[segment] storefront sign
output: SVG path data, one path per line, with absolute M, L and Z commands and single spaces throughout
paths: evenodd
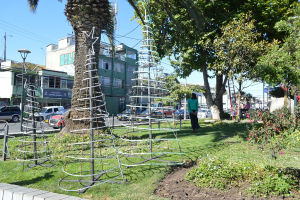
M 55 90 L 47 89 L 43 89 L 43 98 L 47 97 L 50 98 L 60 98 L 67 99 L 68 97 L 68 91 L 64 90 Z

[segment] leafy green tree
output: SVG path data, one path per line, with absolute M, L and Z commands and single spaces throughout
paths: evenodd
M 217 69 L 222 72 L 225 76 L 227 78 L 235 80 L 238 84 L 237 105 L 240 105 L 242 94 L 243 89 L 242 84 L 250 80 L 254 80 L 257 76 L 255 66 L 257 62 L 257 58 L 265 52 L 265 47 L 266 43 L 264 40 L 258 41 L 259 35 L 261 34 L 255 31 L 254 21 L 249 14 L 245 15 L 241 14 L 241 19 L 235 19 L 227 24 L 226 26 L 222 26 L 221 31 L 221 35 L 215 39 L 212 45 L 215 50 L 216 61 L 209 65 L 209 69 Z M 240 119 L 238 113 L 238 122 Z
M 279 21 L 275 26 L 278 32 L 283 32 L 288 35 L 284 38 L 282 42 L 274 40 L 272 44 L 268 46 L 268 54 L 261 56 L 259 61 L 257 65 L 261 68 L 259 72 L 262 80 L 267 82 L 267 83 L 275 86 L 278 85 L 283 84 L 284 92 L 284 105 L 287 106 L 288 88 L 294 86 L 300 85 L 298 81 L 300 73 L 299 67 L 300 57 L 300 40 L 299 36 L 300 24 L 299 16 L 300 12 L 298 11 L 296 16 L 287 18 L 289 19 Z
M 259 33 L 263 33 L 260 37 L 269 40 L 282 37 L 285 33 L 279 33 L 273 28 L 276 22 L 282 19 L 286 19 L 288 15 L 292 15 L 293 8 L 299 1 L 279 1 L 271 0 L 267 1 L 261 0 L 247 0 L 228 1 L 216 0 L 212 1 L 196 0 L 170 0 L 162 1 L 159 5 L 157 0 L 148 0 L 149 4 L 147 12 L 150 13 L 150 21 L 158 51 L 161 57 L 168 56 L 171 64 L 177 73 L 182 77 L 186 77 L 194 71 L 198 71 L 203 72 L 203 77 L 206 90 L 206 98 L 208 106 L 212 109 L 214 119 L 220 119 L 220 108 L 216 105 L 222 105 L 219 102 L 225 91 L 225 86 L 227 82 L 226 77 L 222 79 L 222 73 L 219 73 L 219 68 L 211 68 L 212 75 L 207 74 L 209 70 L 207 64 L 212 64 L 216 61 L 215 54 L 215 50 L 208 45 L 212 41 L 221 33 L 221 27 L 234 19 L 239 13 L 248 13 L 251 9 L 255 14 L 254 16 L 256 29 Z M 213 77 L 217 77 L 217 96 L 213 100 L 208 79 Z M 173 15 L 175 20 L 180 23 L 178 27 L 168 16 L 169 12 Z M 139 9 L 141 10 L 145 8 L 139 3 Z

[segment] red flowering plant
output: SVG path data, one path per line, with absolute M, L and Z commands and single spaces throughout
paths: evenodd
M 288 108 L 284 107 L 285 108 L 278 109 L 273 112 L 261 111 L 251 111 L 249 120 L 254 121 L 258 121 L 262 123 L 252 123 L 248 126 L 249 132 L 249 137 L 246 139 L 252 144 L 257 144 L 258 148 L 262 150 L 266 148 L 270 149 L 272 157 L 276 159 L 279 152 L 286 148 L 290 145 L 293 138 L 294 133 L 300 130 L 300 109 L 298 106 L 296 109 L 295 114 L 292 114 Z

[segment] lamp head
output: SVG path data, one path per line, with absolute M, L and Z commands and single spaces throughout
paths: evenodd
M 22 58 L 25 59 L 29 53 L 31 53 L 29 50 L 25 49 L 21 49 L 17 51 L 20 52 Z

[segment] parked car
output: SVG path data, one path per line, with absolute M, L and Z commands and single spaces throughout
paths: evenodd
M 128 109 L 119 114 L 117 114 L 117 117 L 119 121 L 125 120 L 129 120 L 130 112 L 131 109 Z M 142 111 L 138 109 L 137 111 L 136 109 L 136 115 L 139 115 Z M 132 109 L 131 114 L 132 115 L 134 115 L 134 111 Z
M 46 117 L 47 116 L 56 112 L 60 110 L 62 110 L 65 108 L 62 106 L 49 106 L 51 107 L 46 107 L 42 108 L 41 112 L 37 113 L 34 114 L 35 118 L 39 121 L 43 121 Z
M 179 109 L 175 111 L 174 114 L 176 119 L 184 119 L 184 109 Z M 186 111 L 186 118 L 189 119 L 190 118 L 190 114 L 187 108 Z
M 4 107 L 0 107 L 0 120 L 5 120 L 13 122 L 18 122 L 20 118 L 21 112 L 20 108 L 16 106 L 2 106 Z
M 173 116 L 173 112 L 175 111 L 177 110 L 175 110 L 171 107 L 163 107 L 165 108 L 158 109 L 158 111 L 163 112 L 165 116 L 165 117 L 169 117 Z
M 67 111 L 63 112 L 65 113 L 54 115 L 52 115 L 49 120 L 49 126 L 54 128 L 55 129 L 59 129 L 57 128 L 64 127 L 65 125 L 65 115 Z
M 206 109 L 202 109 L 198 111 L 198 118 L 208 118 L 212 117 L 212 114 L 210 110 Z
M 149 110 L 146 110 L 144 111 L 138 115 L 136 117 L 136 121 L 139 122 L 149 121 Z M 164 116 L 161 111 L 155 110 L 154 109 L 151 113 L 151 118 L 163 118 Z
M 47 122 L 48 123 L 50 118 L 55 115 L 65 115 L 65 113 L 70 109 L 63 109 L 65 110 L 60 110 L 52 114 L 46 116 L 45 118 L 45 122 Z

